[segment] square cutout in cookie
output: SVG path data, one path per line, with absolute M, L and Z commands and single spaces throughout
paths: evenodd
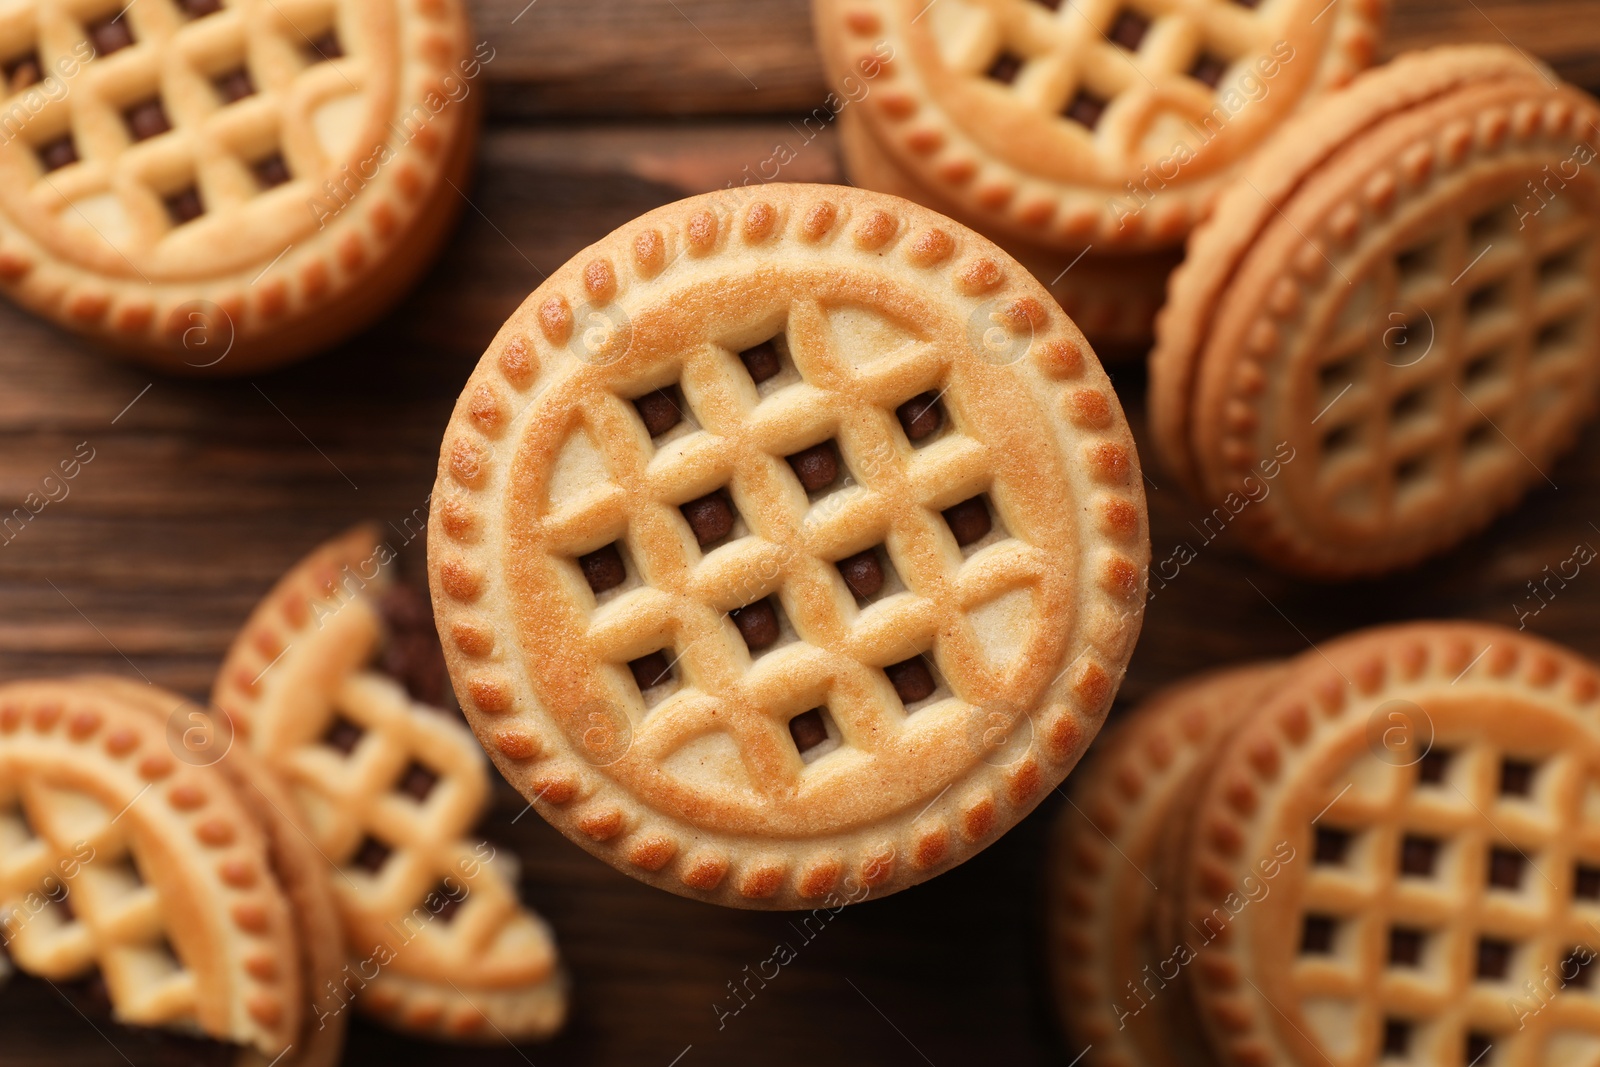
M 1318 379 L 1320 391 L 1320 403 L 1325 409 L 1339 399 L 1343 394 L 1360 381 L 1363 371 L 1361 355 L 1354 355 L 1325 365 L 1318 370 Z
M 257 90 L 252 77 L 245 65 L 241 64 L 218 75 L 212 79 L 213 88 L 224 105 L 235 103 L 256 94 Z
M 1414 834 L 1405 834 L 1400 844 L 1398 863 L 1400 877 L 1435 878 L 1441 849 L 1440 842 L 1436 839 Z
M 839 560 L 835 564 L 847 588 L 854 597 L 858 607 L 864 607 L 902 591 L 906 588 L 884 546 L 881 544 Z
M 884 672 L 908 716 L 936 700 L 946 689 L 936 668 L 926 656 L 919 654 L 908 659 L 883 667 Z
M 698 429 L 698 425 L 694 419 L 678 385 L 673 383 L 632 398 L 631 405 L 653 443 L 661 444 L 676 428 Z
M 650 710 L 682 687 L 676 668 L 676 653 L 668 646 L 629 661 L 628 666 L 646 709 Z
M 1463 389 L 1470 393 L 1491 387 L 1499 382 L 1503 376 L 1506 364 L 1505 353 L 1499 349 L 1473 357 L 1466 365 L 1463 372 Z
M 957 546 L 962 549 L 964 557 L 991 540 L 991 536 L 998 526 L 986 494 L 980 493 L 943 510 L 941 514 Z
M 1491 937 L 1480 937 L 1477 943 L 1475 958 L 1475 976 L 1478 980 L 1489 981 L 1500 981 L 1506 979 L 1510 973 L 1513 955 L 1515 946 L 1511 942 Z
M 77 162 L 79 158 L 72 135 L 68 133 L 36 147 L 35 152 L 43 171 L 47 173 L 63 168 Z
M 1142 44 L 1151 26 L 1151 19 L 1131 8 L 1125 7 L 1118 11 L 1106 36 L 1114 44 L 1131 52 L 1136 52 Z
M 1464 1067 L 1491 1067 L 1493 1061 L 1490 1056 L 1494 1043 L 1490 1036 L 1482 1033 L 1473 1032 L 1468 1034 L 1466 1038 L 1463 1063 Z
M 1010 85 L 1014 83 L 1021 71 L 1025 61 L 1021 56 L 1008 50 L 1004 50 L 985 71 L 985 77 L 1005 85 Z
M 1469 326 L 1474 322 L 1493 315 L 1510 306 L 1510 296 L 1508 286 L 1501 282 L 1494 282 L 1480 287 L 1470 292 L 1467 299 L 1467 313 Z
M 1453 755 L 1451 751 L 1439 749 L 1431 749 L 1418 761 L 1418 785 L 1436 786 L 1444 784 L 1450 767 Z
M 1562 989 L 1572 988 L 1589 989 L 1593 987 L 1593 977 L 1592 969 L 1596 961 L 1596 955 L 1593 949 L 1581 946 L 1573 946 L 1565 955 L 1558 969 Z
M 1537 335 L 1533 356 L 1535 360 L 1541 360 L 1571 351 L 1579 337 L 1578 322 L 1577 318 L 1566 318 L 1542 325 Z
M 204 202 L 198 187 L 192 184 L 163 199 L 169 217 L 176 227 L 196 220 L 205 214 Z
M 1393 927 L 1389 932 L 1389 938 L 1387 962 L 1390 967 L 1421 969 L 1427 939 L 1426 932 L 1419 929 L 1403 927 Z
M 1383 1025 L 1381 1055 L 1385 1058 L 1403 1059 L 1408 1057 L 1411 1046 L 1412 1025 L 1409 1021 L 1393 1018 L 1385 1018 Z
M 1033 2 L 1051 11 L 1057 11 L 1060 9 L 1062 0 L 1033 0 Z
M 929 390 L 914 396 L 896 407 L 895 417 L 907 440 L 914 449 L 924 447 L 941 438 L 950 426 L 950 420 L 941 399 L 942 391 Z
M 1229 66 L 1229 62 L 1216 54 L 1203 50 L 1187 72 L 1190 77 L 1213 89 L 1218 87 Z
M 1600 866 L 1586 864 L 1580 861 L 1575 864 L 1574 879 L 1574 894 L 1577 899 L 1600 901 Z
M 1488 886 L 1492 889 L 1500 889 L 1514 892 L 1521 890 L 1524 880 L 1527 861 L 1521 852 L 1513 848 L 1493 847 L 1489 852 L 1486 875 Z
M 200 19 L 219 12 L 223 9 L 220 0 L 180 0 L 180 6 L 186 15 L 191 19 Z
M 351 863 L 375 875 L 382 870 L 393 851 L 391 847 L 371 835 L 366 835 L 351 858 Z
M 132 141 L 137 142 L 149 139 L 170 131 L 172 127 L 162 102 L 159 96 L 152 96 L 130 106 L 123 111 L 123 121 Z
M 1424 453 L 1405 458 L 1395 467 L 1396 494 L 1405 494 L 1421 488 L 1428 482 L 1434 469 L 1434 459 L 1430 454 Z
M 758 396 L 763 399 L 779 389 L 802 380 L 792 361 L 786 335 L 780 332 L 767 340 L 738 352 L 738 358 L 755 386 Z
M 1318 826 L 1316 830 L 1313 852 L 1313 863 L 1317 865 L 1332 866 L 1345 866 L 1353 835 L 1347 831 L 1329 827 Z
M 1429 280 L 1440 277 L 1442 273 L 1443 245 L 1442 239 L 1436 237 L 1406 250 L 1397 257 L 1396 264 L 1399 287 L 1403 292 Z
M 336 714 L 321 739 L 322 744 L 335 749 L 346 756 L 352 755 L 365 732 L 364 728 L 343 716 Z
M 1068 119 L 1092 131 L 1097 128 L 1109 104 L 1108 100 L 1085 89 L 1079 89 L 1064 108 L 1063 115 Z
M 728 616 L 754 659 L 798 640 L 777 596 L 771 595 L 729 612 Z
M 840 747 L 842 743 L 842 736 L 826 706 L 819 706 L 801 713 L 790 719 L 788 725 L 789 734 L 803 763 L 809 764 Z
M 0 96 L 14 94 L 42 81 L 45 73 L 36 49 L 4 63 L 0 69 Z
M 1516 232 L 1518 223 L 1511 204 L 1507 203 L 1492 208 L 1473 218 L 1469 226 L 1468 245 L 1468 256 L 1474 256 L 1497 240 L 1505 238 Z
M 848 476 L 836 442 L 830 439 L 804 449 L 785 457 L 786 461 L 810 501 L 814 503 L 823 496 L 842 485 Z
M 344 57 L 345 53 L 341 40 L 335 28 L 330 27 L 321 33 L 306 40 L 306 56 L 314 63 L 333 60 Z
M 595 596 L 597 605 L 606 603 L 620 594 L 643 584 L 625 541 L 620 538 L 576 558 L 579 570 L 591 591 Z
M 1303 921 L 1299 952 L 1303 955 L 1335 955 L 1336 941 L 1340 921 L 1331 916 L 1316 914 L 1307 914 Z
M 274 153 L 252 164 L 251 170 L 259 186 L 264 190 L 285 184 L 292 180 L 292 175 L 281 152 Z
M 465 901 L 464 885 L 452 890 L 447 881 L 441 881 L 423 898 L 422 905 L 436 920 L 447 925 L 452 922 Z
M 1419 385 L 1398 396 L 1391 405 L 1390 418 L 1394 426 L 1401 427 L 1423 418 L 1435 408 L 1436 394 L 1430 385 Z
M 439 782 L 439 775 L 434 771 L 414 758 L 407 766 L 396 783 L 395 791 L 408 795 L 419 804 L 426 802 L 434 787 Z
M 1526 798 L 1532 795 L 1537 767 L 1536 762 L 1507 757 L 1501 759 L 1498 791 L 1501 796 L 1521 797 Z
M 136 42 L 128 20 L 123 17 L 125 10 L 86 26 L 87 37 L 94 50 L 97 57 L 103 57 L 130 46 Z
M 1540 289 L 1553 288 L 1569 281 L 1582 280 L 1584 273 L 1583 257 L 1584 251 L 1582 247 L 1575 246 L 1548 256 L 1541 260 L 1538 271 Z
M 748 529 L 728 490 L 724 487 L 680 505 L 678 509 L 703 553 L 707 553 L 748 533 Z

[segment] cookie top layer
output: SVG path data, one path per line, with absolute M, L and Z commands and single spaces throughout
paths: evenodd
M 450 669 L 469 719 L 507 777 L 573 839 L 632 874 L 673 891 L 746 907 L 794 907 L 839 892 L 896 890 L 961 861 L 1015 821 L 1072 765 L 1102 719 L 1138 631 L 1148 544 L 1138 461 L 1115 394 L 1080 334 L 1027 272 L 978 234 L 905 200 L 848 188 L 792 185 L 695 197 L 645 215 L 577 256 L 536 291 L 503 327 L 463 392 L 445 438 L 430 523 L 430 576 Z
M 453 714 L 414 702 L 400 682 L 374 665 L 404 666 L 384 652 L 405 637 L 382 605 L 394 586 L 394 551 L 369 527 L 360 527 L 320 547 L 284 576 L 253 613 L 226 657 L 213 697 L 245 745 L 282 777 L 304 815 L 305 830 L 337 872 L 333 885 L 351 954 L 358 961 L 373 961 L 392 978 L 363 990 L 357 1004 L 402 1028 L 454 1040 L 545 1037 L 564 1020 L 565 982 L 558 972 L 555 942 L 546 924 L 519 903 L 510 859 L 471 834 L 487 805 L 490 785 L 487 764 L 475 739 Z
M 1196 828 L 1183 861 L 1182 912 L 1187 928 L 1211 931 L 1192 967 L 1200 979 L 1191 985 L 1223 1063 L 1232 1067 L 1372 1063 L 1388 1057 L 1435 1067 L 1575 1063 L 1587 1058 L 1600 1040 L 1600 1003 L 1590 979 L 1600 917 L 1600 829 L 1590 815 L 1600 778 L 1600 675 L 1594 664 L 1558 647 L 1508 630 L 1476 624 L 1420 623 L 1365 632 L 1307 653 L 1257 714 L 1222 747 L 1195 802 Z M 1277 876 L 1266 881 L 1259 865 L 1275 861 Z
M 1156 930 L 1157 895 L 1175 873 L 1167 862 L 1170 824 L 1181 819 L 1186 788 L 1211 755 L 1284 674 L 1280 665 L 1255 664 L 1188 679 L 1154 695 L 1133 711 L 1095 745 L 1086 768 L 1073 777 L 1072 804 L 1063 810 L 1055 828 L 1051 857 L 1051 962 L 1059 1012 L 1074 1042 L 1089 1046 L 1083 1061 L 1088 1067 L 1189 1067 L 1203 1062 L 1200 1043 L 1180 1038 L 1179 992 L 1163 996 L 1165 987 L 1188 962 L 1182 943 L 1170 943 Z M 1143 984 L 1152 972 L 1164 988 L 1147 989 Z
M 1314 93 L 1344 84 L 1373 59 L 1387 4 L 1381 0 L 1285 0 L 1259 5 L 1238 0 L 1070 0 L 940 0 L 817 0 L 816 32 L 842 105 L 861 112 L 875 137 L 908 173 L 961 206 L 963 214 L 1022 238 L 1057 247 L 1136 248 L 1177 244 L 1204 213 L 1226 177 Z
M 230 341 L 242 347 L 264 334 L 285 331 L 377 270 L 428 204 L 473 124 L 480 58 L 470 54 L 464 12 L 455 0 L 150 0 L 134 5 L 27 0 L 0 12 L 0 122 L 0 286 L 23 304 L 125 347 L 169 351 L 173 368 L 205 369 Z
M 27 972 L 61 982 L 101 971 L 119 1022 L 185 1030 L 256 1049 L 269 1060 L 298 1042 L 310 1001 L 290 896 L 275 867 L 270 839 L 220 768 L 175 759 L 167 722 L 94 682 L 17 682 L 0 688 L 0 909 L 6 913 L 9 955 Z M 168 693 L 170 709 L 182 712 L 184 700 Z
M 1249 168 L 1195 237 L 1160 321 L 1151 377 L 1152 425 L 1161 456 L 1205 500 L 1249 491 L 1264 462 L 1290 457 L 1275 493 L 1241 517 L 1240 528 L 1258 550 L 1283 566 L 1328 575 L 1378 572 L 1413 562 L 1475 530 L 1540 477 L 1591 407 L 1600 375 L 1600 319 L 1589 296 L 1600 284 L 1600 170 L 1588 165 L 1600 140 L 1600 104 L 1505 49 L 1465 48 L 1419 53 L 1373 73 L 1320 104 Z M 1533 193 L 1549 173 L 1561 184 L 1548 197 Z

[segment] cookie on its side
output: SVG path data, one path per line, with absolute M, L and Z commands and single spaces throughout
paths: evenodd
M 0 914 L 8 955 L 22 971 L 59 983 L 90 1011 L 104 999 L 115 1023 L 172 1032 L 168 1042 L 216 1062 L 330 1067 L 339 1057 L 346 1020 L 328 1015 L 319 998 L 343 962 L 325 872 L 281 813 L 282 798 L 273 782 L 245 757 L 175 759 L 167 724 L 201 714 L 176 695 L 103 678 L 59 682 L 19 682 L 0 687 Z
M 134 5 L 24 0 L 0 14 L 0 124 L 0 290 L 29 310 L 151 366 L 188 375 L 238 375 L 274 366 L 330 345 L 372 321 L 415 281 L 443 241 L 459 207 L 481 108 L 481 73 L 494 51 L 473 46 L 460 0 L 301 0 L 150 0 Z
M 1143 702 L 1096 744 L 1072 783 L 1071 801 L 1056 823 L 1051 848 L 1050 957 L 1058 1009 L 1071 1041 L 1084 1047 L 1085 1067 L 1209 1067 L 1213 1064 L 1186 1003 L 1193 938 L 1181 932 L 1172 938 L 1158 919 L 1158 894 L 1178 873 L 1170 862 L 1176 844 L 1169 829 L 1182 821 L 1191 785 L 1223 740 L 1254 711 L 1285 670 L 1281 665 L 1260 664 L 1224 670 L 1178 683 Z
M 1569 651 L 1509 630 L 1480 624 L 1419 623 L 1363 631 L 1304 655 L 1256 715 L 1222 746 L 1194 800 L 1196 832 L 1188 837 L 1176 890 L 1182 921 L 1218 932 L 1198 950 L 1191 989 L 1223 1067 L 1310 1067 L 1395 1061 L 1437 1067 L 1552 1067 L 1592 1062 L 1600 1046 L 1600 1006 L 1590 970 L 1600 946 L 1600 828 L 1592 817 L 1600 769 L 1600 668 Z M 1257 865 L 1275 856 L 1282 870 L 1263 893 Z
M 998 838 L 1069 771 L 1103 720 L 1142 621 L 1148 537 L 1138 458 L 1113 389 L 1079 331 L 1021 265 L 968 228 L 897 197 L 836 186 L 774 185 L 691 198 L 632 221 L 557 270 L 504 325 L 462 393 L 443 442 L 428 539 L 432 589 L 452 675 L 469 720 L 509 781 L 570 838 L 625 872 L 670 891 L 744 908 L 814 907 L 893 892 L 942 872 Z
M 1600 104 L 1509 49 L 1465 46 L 1409 54 L 1321 101 L 1253 162 L 1194 236 L 1160 320 L 1150 379 L 1152 430 L 1161 460 L 1207 506 L 1258 493 L 1260 479 L 1280 474 L 1273 493 L 1238 517 L 1239 533 L 1257 553 L 1283 568 L 1323 578 L 1382 573 L 1440 552 L 1480 528 L 1536 484 L 1594 407 L 1600 370 L 1600 180 Z
M 565 1021 L 567 987 L 548 925 L 518 901 L 513 858 L 470 836 L 487 803 L 490 784 L 484 754 L 466 727 L 441 707 L 447 687 L 426 603 L 393 580 L 394 551 L 369 527 L 361 527 L 318 548 L 282 578 L 252 614 L 227 654 L 213 697 L 245 745 L 285 781 L 298 806 L 306 832 L 338 871 L 333 883 L 350 951 L 348 991 L 359 1009 L 401 1029 L 449 1041 L 496 1041 L 547 1038 Z

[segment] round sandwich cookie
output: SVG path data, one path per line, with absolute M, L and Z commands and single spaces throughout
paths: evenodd
M 1593 968 L 1600 941 L 1600 825 L 1592 816 L 1600 778 L 1600 668 L 1567 650 L 1507 629 L 1471 623 L 1420 623 L 1363 631 L 1305 654 L 1250 719 L 1216 751 L 1190 805 L 1193 820 L 1180 857 L 1175 929 L 1194 949 L 1189 990 L 1219 1063 L 1227 1067 L 1347 1067 L 1391 1062 L 1441 1067 L 1562 1067 L 1593 1062 L 1600 1051 L 1600 1001 Z
M 1387 11 L 1386 0 L 1184 0 L 940 0 L 815 0 L 814 21 L 838 111 L 854 115 L 877 152 L 924 191 L 917 199 L 988 232 L 1075 254 L 1088 246 L 1098 253 L 1174 246 L 1203 217 L 1224 181 L 1310 97 L 1343 84 L 1372 61 Z
M 321 546 L 288 572 L 257 607 L 229 650 L 215 688 L 217 743 L 249 749 L 281 776 L 302 813 L 305 832 L 339 875 L 332 879 L 349 953 L 344 1000 L 397 1029 L 440 1040 L 493 1043 L 549 1037 L 565 1022 L 568 986 L 549 927 L 518 900 L 516 857 L 473 835 L 489 804 L 490 773 L 481 748 L 455 712 L 443 710 L 448 685 L 426 598 L 395 580 L 395 550 L 364 525 Z
M 0 961 L 50 982 L 118 1045 L 162 1061 L 262 1067 L 270 1063 L 326 1067 L 338 1062 L 347 1020 L 327 1008 L 344 959 L 325 865 L 283 814 L 290 803 L 271 776 L 243 753 L 209 762 L 191 759 L 172 743 L 173 723 L 185 726 L 202 713 L 178 695 L 119 680 L 91 678 L 57 682 L 16 682 L 0 688 Z
M 1600 379 L 1600 253 L 1600 169 L 1592 165 L 1600 145 L 1600 104 L 1508 49 L 1470 46 L 1410 54 L 1324 99 L 1255 159 L 1192 239 L 1158 326 L 1150 383 L 1152 435 L 1161 460 L 1207 507 L 1258 494 L 1260 479 L 1278 476 L 1274 492 L 1237 518 L 1240 536 L 1275 566 L 1321 578 L 1373 574 L 1402 567 L 1456 544 L 1537 485 L 1591 411 Z
M 1025 270 L 983 237 L 910 201 L 842 186 L 776 185 L 686 199 L 630 222 L 556 271 L 505 324 L 468 382 L 446 431 L 430 518 L 428 567 L 447 660 L 467 717 L 502 771 L 558 829 L 624 872 L 674 892 L 737 907 L 802 908 L 880 896 L 939 874 L 996 839 L 1068 772 L 1099 727 L 1124 671 L 1141 622 L 1149 540 L 1138 458 L 1114 391 L 1080 332 Z
M 1180 682 L 1152 696 L 1098 740 L 1072 781 L 1071 804 L 1061 812 L 1053 832 L 1050 868 L 1049 954 L 1057 1009 L 1069 1037 L 1069 1056 L 1085 1046 L 1084 1067 L 1212 1067 L 1201 1037 L 1181 1011 L 1180 995 L 1172 989 L 1188 960 L 1182 945 L 1168 945 L 1158 936 L 1157 895 L 1176 875 L 1166 860 L 1175 851 L 1168 832 L 1182 810 L 1186 789 L 1224 738 L 1253 712 L 1284 672 L 1280 665 L 1257 664 L 1223 670 Z
M 21 0 L 0 13 L 0 289 L 21 305 L 138 362 L 174 373 L 224 375 L 254 372 L 323 349 L 366 325 L 404 293 L 441 245 L 456 214 L 476 135 L 482 89 L 474 84 L 494 52 L 473 46 L 460 0 L 149 0 L 136 4 Z

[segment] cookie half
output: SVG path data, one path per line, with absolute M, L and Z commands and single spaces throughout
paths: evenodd
M 451 1041 L 498 1041 L 547 1037 L 565 1021 L 566 987 L 550 928 L 518 900 L 514 858 L 471 836 L 490 798 L 488 768 L 480 746 L 455 714 L 416 700 L 438 674 L 424 660 L 440 657 L 424 600 L 408 605 L 392 574 L 395 553 L 370 527 L 361 527 L 317 549 L 281 579 L 246 622 L 224 662 L 213 696 L 243 744 L 284 780 L 303 817 L 303 828 L 337 872 L 332 881 L 350 951 L 348 988 L 358 1008 L 400 1029 Z
M 1260 664 L 1225 670 L 1181 682 L 1146 700 L 1095 745 L 1086 767 L 1073 777 L 1070 803 L 1056 822 L 1051 848 L 1050 960 L 1057 1007 L 1073 1048 L 1086 1045 L 1085 1067 L 1210 1067 L 1213 1063 L 1184 1004 L 1183 973 L 1192 956 L 1182 943 L 1168 944 L 1157 915 L 1159 893 L 1179 875 L 1169 860 L 1176 850 L 1168 830 L 1180 817 L 1193 782 L 1222 741 L 1253 712 L 1285 671 L 1281 666 Z
M 1460 541 L 1537 484 L 1591 410 L 1600 380 L 1600 315 L 1592 298 L 1600 282 L 1600 104 L 1507 48 L 1445 48 L 1403 57 L 1320 103 L 1255 160 L 1193 237 L 1160 322 L 1151 375 L 1152 430 L 1161 460 L 1208 506 L 1252 498 L 1235 525 L 1255 551 L 1284 568 L 1329 577 L 1383 572 L 1411 563 Z
M 370 322 L 420 274 L 448 231 L 471 157 L 483 89 L 478 80 L 493 50 L 472 48 L 459 0 L 296 0 L 202 0 L 126 6 L 107 0 L 73 5 L 27 0 L 0 13 L 0 108 L 8 135 L 0 143 L 0 288 L 24 307 L 149 365 L 182 374 L 242 374 L 282 363 L 333 343 Z
M 1420 623 L 1363 632 L 1306 654 L 1256 715 L 1222 746 L 1193 802 L 1195 832 L 1187 837 L 1177 911 L 1197 953 L 1190 986 L 1220 1062 L 1231 1067 L 1279 1067 L 1400 1062 L 1438 1067 L 1525 1067 L 1592 1062 L 1600 1048 L 1600 1010 L 1591 969 L 1600 940 L 1600 828 L 1591 815 L 1600 780 L 1600 669 L 1569 651 L 1509 630 L 1478 624 Z
M 1204 216 L 1227 177 L 1311 96 L 1344 84 L 1373 59 L 1387 8 L 1383 0 L 1169 3 L 1140 0 L 939 0 L 815 0 L 815 28 L 833 89 L 829 110 L 855 112 L 883 152 L 942 206 L 988 231 L 1076 253 L 1088 244 L 1104 251 L 1173 246 Z
M 315 987 L 332 979 L 328 950 L 309 939 L 330 934 L 318 924 L 331 913 L 324 870 L 307 862 L 293 831 L 270 801 L 275 785 L 251 765 L 175 759 L 168 724 L 201 715 L 179 696 L 141 686 L 136 696 L 123 683 L 89 679 L 63 682 L 19 682 L 0 687 L 0 902 L 6 953 L 20 970 L 64 985 L 82 1000 L 104 999 L 115 1023 L 173 1031 L 173 1043 L 239 1065 L 278 1062 L 319 1067 L 338 1061 L 345 1021 L 319 1019 Z
M 464 390 L 445 437 L 430 519 L 429 567 L 446 655 L 467 716 L 503 772 L 557 828 L 624 872 L 672 891 L 738 907 L 795 908 L 895 891 L 951 867 L 995 839 L 1068 772 L 1099 725 L 1122 674 L 1141 620 L 1148 539 L 1138 459 L 1114 392 L 1081 334 L 1025 269 L 980 235 L 906 200 L 837 186 L 775 185 L 687 199 L 629 223 L 555 272 L 504 325 Z

